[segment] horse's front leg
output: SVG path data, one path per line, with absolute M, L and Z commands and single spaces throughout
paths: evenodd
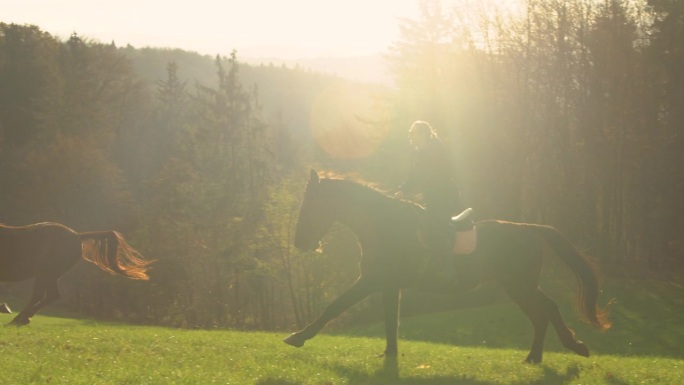
M 371 294 L 374 290 L 373 286 L 361 276 L 352 286 L 330 304 L 326 308 L 319 317 L 300 331 L 292 334 L 282 341 L 292 346 L 299 347 L 303 346 L 306 340 L 313 338 L 329 321 L 335 318 L 350 307 Z
M 390 290 L 383 291 L 383 302 L 385 322 L 386 344 L 386 348 L 384 352 L 384 357 L 396 357 L 398 353 L 398 343 L 399 313 L 400 305 L 401 291 L 398 289 L 394 289 Z

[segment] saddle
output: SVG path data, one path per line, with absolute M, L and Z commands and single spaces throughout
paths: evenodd
M 453 233 L 454 240 L 452 248 L 452 253 L 455 255 L 463 255 L 470 254 L 475 251 L 477 244 L 477 229 L 472 220 L 467 217 L 473 212 L 473 208 L 468 208 L 453 218 L 451 218 L 451 226 Z

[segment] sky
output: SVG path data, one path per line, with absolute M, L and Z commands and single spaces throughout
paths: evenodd
M 131 45 L 135 47 L 179 48 L 209 55 L 228 55 L 234 48 L 240 57 L 255 57 L 289 59 L 361 56 L 384 52 L 399 36 L 399 18 L 419 19 L 418 0 L 194 0 L 190 1 L 128 0 L 0 0 L 0 22 L 37 25 L 41 30 L 63 39 L 68 38 L 72 33 L 104 43 L 115 42 L 117 46 Z

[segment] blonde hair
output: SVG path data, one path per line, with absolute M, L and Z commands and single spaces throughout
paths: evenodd
M 437 136 L 436 132 L 428 122 L 420 120 L 416 120 L 412 125 L 409 131 L 416 132 L 431 138 L 436 138 Z

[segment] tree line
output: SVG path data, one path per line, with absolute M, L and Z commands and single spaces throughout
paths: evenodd
M 124 47 L 87 40 L 75 34 L 63 41 L 33 26 L 0 24 L 0 222 L 16 225 L 55 220 L 78 230 L 117 229 L 148 258 L 156 259 L 150 283 L 122 282 L 81 263 L 62 280 L 63 302 L 71 309 L 98 317 L 185 327 L 289 328 L 307 322 L 355 277 L 359 250 L 345 228 L 334 228 L 322 252 L 301 253 L 290 244 L 299 202 L 310 167 L 359 176 L 389 190 L 401 182 L 411 158 L 405 134 L 413 119 L 429 120 L 453 151 L 464 201 L 475 209 L 478 219 L 493 218 L 552 224 L 599 261 L 607 275 L 681 271 L 684 246 L 681 242 L 684 178 L 681 168 L 684 95 L 684 7 L 675 1 L 528 0 L 523 11 L 516 15 L 432 0 L 422 1 L 420 18 L 400 21 L 401 35 L 386 58 L 396 84 L 391 87 L 355 83 L 330 75 L 272 65 L 250 66 L 239 61 L 237 53 L 212 58 L 178 50 Z
M 391 59 L 399 87 L 398 102 L 409 116 L 421 116 L 435 123 L 452 145 L 461 171 L 463 195 L 484 216 L 554 224 L 600 261 L 612 275 L 636 270 L 665 272 L 682 266 L 683 251 L 681 239 L 684 183 L 682 168 L 684 121 L 684 42 L 684 3 L 676 1 L 653 1 L 529 0 L 515 18 L 499 12 L 479 12 L 462 4 L 451 9 L 436 1 L 422 1 L 422 18 L 402 24 L 403 39 L 395 44 Z

